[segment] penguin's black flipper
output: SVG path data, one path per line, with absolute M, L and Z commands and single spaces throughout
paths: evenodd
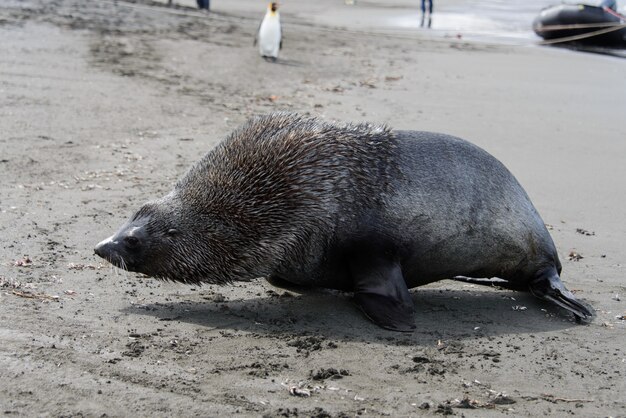
M 590 308 L 579 302 L 571 292 L 565 288 L 556 271 L 552 271 L 537 278 L 530 282 L 529 287 L 530 292 L 537 297 L 546 300 L 563 308 L 573 313 L 577 318 L 584 319 L 591 319 L 594 315 Z

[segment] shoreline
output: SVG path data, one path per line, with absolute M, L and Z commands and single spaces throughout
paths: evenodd
M 308 3 L 290 2 L 281 7 L 284 24 L 292 22 L 367 32 L 375 31 L 419 36 L 432 39 L 461 37 L 467 40 L 491 43 L 526 45 L 538 44 L 542 39 L 533 33 L 532 22 L 542 9 L 555 3 L 545 0 L 536 0 L 529 2 L 512 3 L 505 6 L 497 2 L 488 3 L 477 1 L 473 2 L 461 1 L 446 2 L 442 5 L 436 2 L 434 13 L 423 22 L 419 2 L 395 0 L 391 2 L 361 1 L 349 6 L 338 1 L 326 0 L 312 4 Z M 241 0 L 235 3 L 218 1 L 213 1 L 212 11 L 219 13 L 230 13 L 247 16 L 254 20 L 262 16 L 264 4 L 253 0 Z M 195 6 L 195 0 L 179 0 L 172 3 L 193 10 Z M 626 56 L 626 50 L 615 50 L 621 57 Z M 167 0 L 155 0 L 165 5 Z M 626 13 L 626 5 L 619 9 Z M 596 52 L 604 49 L 596 48 Z

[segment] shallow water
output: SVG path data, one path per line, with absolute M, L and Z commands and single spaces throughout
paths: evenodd
M 288 25 L 292 18 L 327 26 L 366 31 L 395 31 L 418 32 L 422 35 L 440 36 L 518 44 L 529 44 L 542 40 L 532 32 L 532 23 L 543 8 L 561 3 L 561 0 L 433 0 L 434 10 L 430 20 L 426 18 L 423 22 L 420 7 L 420 0 L 356 0 L 353 5 L 347 5 L 345 0 L 319 0 L 314 2 L 307 0 L 284 0 L 280 3 L 283 23 Z M 210 3 L 213 10 L 262 17 L 267 3 L 263 0 L 215 0 Z M 179 4 L 195 8 L 195 0 L 173 0 Z M 618 3 L 620 13 L 626 13 L 626 0 L 622 0 Z M 588 4 L 597 5 L 601 0 L 588 0 Z M 569 3 L 577 3 L 573 0 Z
M 434 0 L 434 9 L 430 22 L 427 16 L 422 22 L 422 16 L 419 8 L 420 2 L 416 0 L 413 14 L 410 8 L 386 19 L 380 22 L 383 26 L 410 29 L 429 29 L 436 34 L 460 35 L 468 37 L 489 38 L 500 40 L 522 41 L 535 41 L 539 39 L 532 30 L 532 23 L 543 8 L 562 2 L 557 0 L 464 0 L 440 1 Z M 596 5 L 600 1 L 587 1 L 588 4 Z M 618 9 L 624 14 L 626 7 L 622 6 Z
M 548 0 L 509 1 L 503 0 L 466 0 L 462 1 L 442 2 L 434 1 L 434 11 L 432 16 L 430 30 L 442 32 L 453 32 L 467 35 L 530 39 L 535 37 L 531 27 L 533 20 L 543 8 L 556 2 Z M 421 10 L 417 19 L 407 16 L 399 16 L 389 21 L 389 25 L 407 28 L 421 28 Z M 426 18 L 423 26 L 427 27 L 429 18 Z

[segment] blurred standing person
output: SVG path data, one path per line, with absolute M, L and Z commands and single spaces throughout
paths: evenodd
M 430 28 L 432 23 L 433 1 L 434 0 L 421 0 L 421 9 L 422 13 L 421 18 L 420 27 L 424 27 L 426 22 L 426 18 L 425 20 L 427 10 L 426 5 L 427 1 L 428 3 L 428 14 L 427 27 Z
M 425 14 L 426 12 L 426 3 L 428 3 L 428 13 L 431 14 L 432 14 L 433 10 L 433 0 L 421 0 L 421 8 L 422 14 Z
M 197 1 L 197 5 L 199 9 L 204 9 L 209 10 L 210 8 L 210 0 L 195 0 Z M 168 1 L 167 5 L 171 7 L 173 4 L 173 0 L 168 0 Z
M 617 4 L 616 0 L 603 0 L 599 5 L 599 7 L 604 8 L 608 8 L 613 10 L 614 11 L 618 10 L 617 9 Z

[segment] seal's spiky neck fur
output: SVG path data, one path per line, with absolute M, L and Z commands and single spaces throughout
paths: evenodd
M 335 214 L 341 206 L 375 206 L 383 186 L 389 184 L 388 177 L 392 164 L 388 157 L 393 147 L 393 135 L 390 129 L 382 125 L 360 124 L 331 124 L 316 118 L 281 112 L 254 118 L 235 131 L 193 166 L 176 184 L 172 192 L 162 199 L 145 204 L 119 233 L 131 230 L 141 221 L 149 236 L 144 245 L 155 257 L 143 255 L 144 263 L 136 260 L 132 253 L 119 252 L 109 260 L 117 265 L 121 260 L 129 269 L 160 278 L 188 283 L 225 283 L 235 280 L 248 280 L 292 268 L 304 271 L 321 260 L 308 257 L 312 252 L 327 244 L 335 228 Z M 174 228 L 176 234 L 167 233 Z

